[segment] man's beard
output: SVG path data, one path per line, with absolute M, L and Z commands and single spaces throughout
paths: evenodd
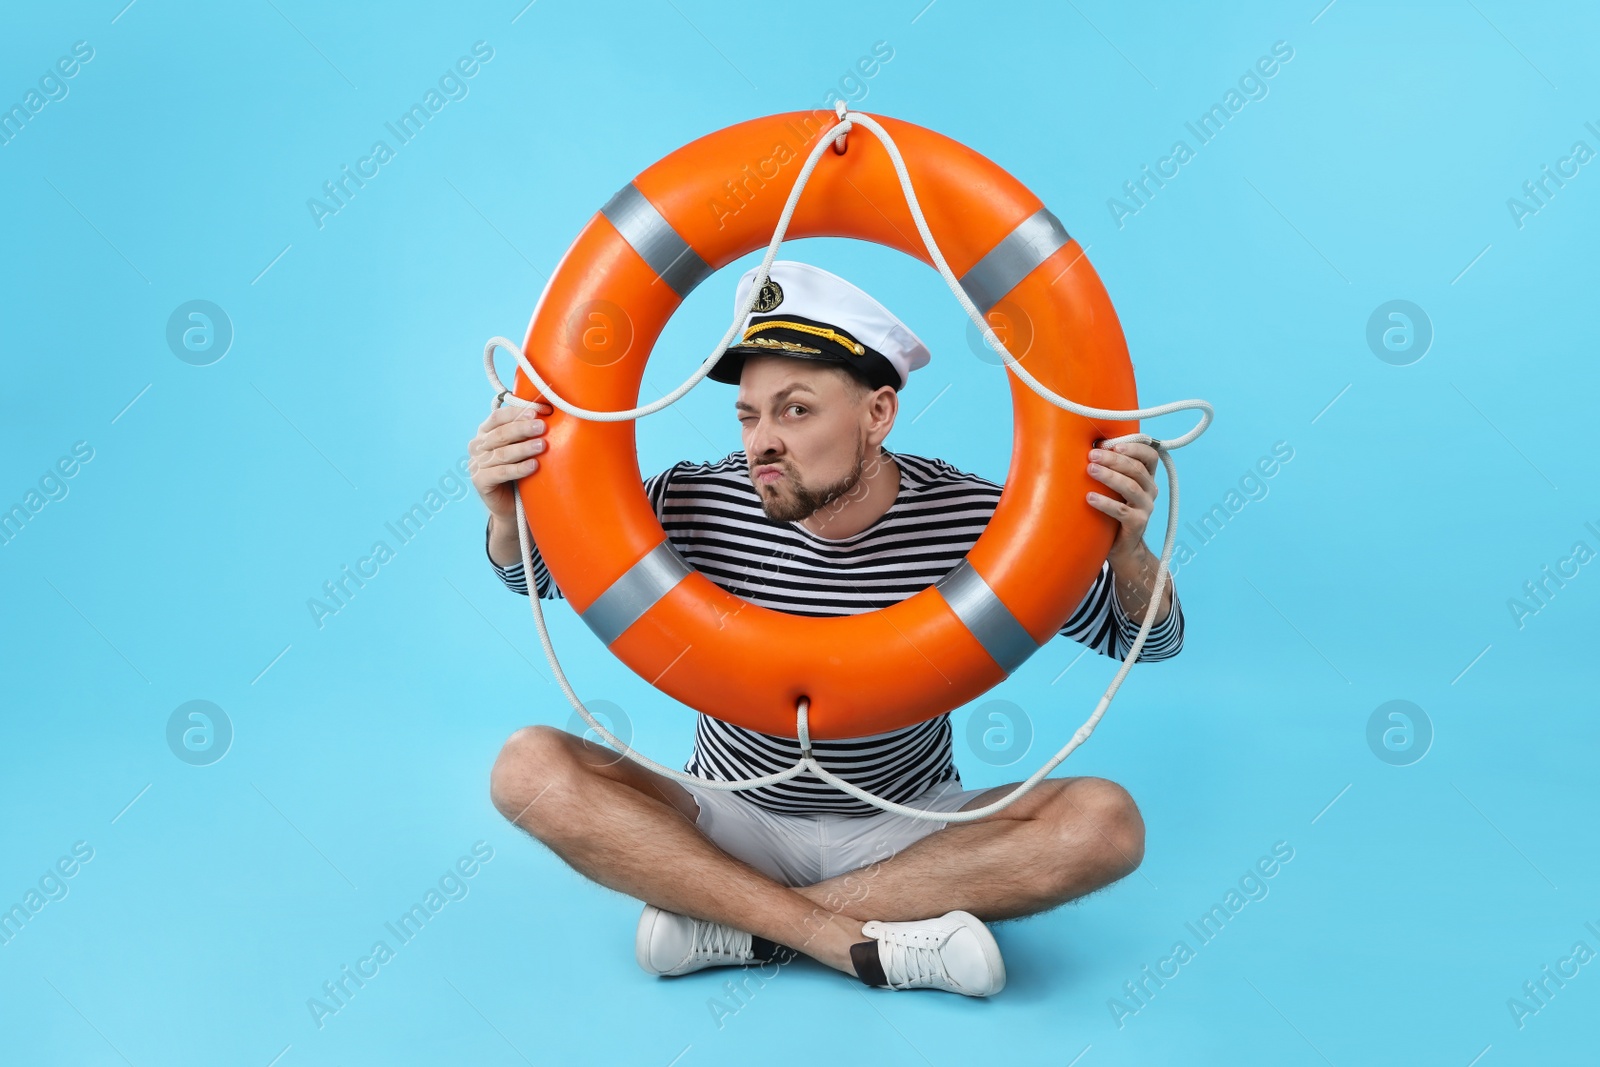
M 852 471 L 844 478 L 828 486 L 813 488 L 802 483 L 787 466 L 781 467 L 785 478 L 769 487 L 756 481 L 758 494 L 764 511 L 769 519 L 779 522 L 799 521 L 807 518 L 857 488 L 861 481 L 865 467 L 866 450 L 864 441 L 858 439 L 856 459 Z M 777 487 L 788 482 L 789 493 L 784 493 Z

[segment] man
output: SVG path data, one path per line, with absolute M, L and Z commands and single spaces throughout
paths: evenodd
M 1127 791 L 1099 777 L 1049 778 L 1009 808 L 971 823 L 929 822 L 881 811 L 807 774 L 772 786 L 737 792 L 683 786 L 556 728 L 535 725 L 513 733 L 492 770 L 491 795 L 499 810 L 588 878 L 647 902 L 635 939 L 640 966 L 657 976 L 788 958 L 795 949 L 871 985 L 990 995 L 1003 988 L 1006 970 L 985 923 L 1047 910 L 1126 876 L 1143 858 L 1143 823 Z M 712 379 L 735 385 L 744 449 L 711 463 L 682 462 L 646 481 L 646 491 L 675 549 L 713 582 L 755 604 L 800 615 L 852 614 L 886 607 L 934 583 L 962 560 L 991 517 L 1002 487 L 938 461 L 884 449 L 908 375 L 930 361 L 926 346 L 881 304 L 843 279 L 803 263 L 776 261 L 737 342 L 713 368 Z M 1089 471 L 1110 490 L 1087 501 L 1120 523 L 1113 547 L 1093 587 L 1060 632 L 1120 660 L 1129 651 L 1154 589 L 1158 561 L 1142 541 L 1156 494 L 1154 449 L 1124 444 L 1089 453 Z M 963 790 L 954 766 L 948 714 L 875 737 L 813 742 L 813 756 L 832 772 L 888 800 L 939 813 L 984 806 L 1012 789 Z M 495 410 L 474 437 L 475 483 L 490 511 L 486 550 L 499 576 L 512 590 L 527 593 L 515 526 L 513 480 L 537 474 L 547 406 Z M 721 781 L 765 775 L 799 761 L 798 741 L 752 731 L 700 715 L 688 772 Z M 1169 582 L 1141 659 L 1168 659 L 1182 648 L 1182 612 Z M 535 553 L 534 586 L 541 597 L 561 596 Z M 748 298 L 755 271 L 740 279 L 735 307 Z

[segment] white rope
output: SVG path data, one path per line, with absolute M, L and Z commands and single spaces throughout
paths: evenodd
M 790 768 L 761 777 L 732 781 L 710 779 L 669 768 L 636 752 L 608 731 L 582 703 L 559 664 L 534 582 L 530 535 L 520 490 L 514 489 L 519 544 L 536 630 L 559 687 L 584 721 L 610 746 L 639 765 L 681 783 L 714 790 L 745 790 L 788 780 L 809 771 L 825 782 L 880 809 L 916 819 L 951 823 L 975 821 L 1006 808 L 1031 790 L 1093 733 L 1146 642 L 1167 585 L 1179 514 L 1179 483 L 1170 451 L 1193 442 L 1209 427 L 1214 411 L 1207 401 L 1192 399 L 1132 410 L 1100 409 L 1076 403 L 1039 383 L 1005 347 L 953 274 L 928 227 L 904 161 L 891 136 L 876 120 L 860 112 L 848 112 L 842 100 L 835 109 L 839 120 L 809 153 L 789 196 L 748 295 L 719 344 L 692 376 L 671 392 L 646 405 L 618 411 L 594 411 L 575 406 L 558 395 L 529 362 L 519 346 L 505 337 L 490 338 L 484 353 L 485 374 L 496 391 L 492 411 L 505 403 L 528 407 L 538 403 L 515 396 L 500 380 L 493 361 L 496 347 L 512 351 L 525 375 L 539 389 L 542 399 L 570 415 L 592 421 L 628 421 L 652 414 L 676 402 L 702 381 L 736 337 L 766 281 L 801 194 L 824 151 L 859 124 L 879 138 L 894 165 L 911 214 L 936 269 L 991 348 L 1003 357 L 1006 366 L 1038 396 L 1058 407 L 1091 418 L 1122 420 L 1154 418 L 1180 410 L 1199 409 L 1202 418 L 1192 430 L 1168 441 L 1137 432 L 1103 440 L 1103 447 L 1133 440 L 1153 446 L 1166 470 L 1169 485 L 1168 520 L 1153 596 L 1129 653 L 1087 720 L 1046 764 L 1006 795 L 984 807 L 958 812 L 933 812 L 885 800 L 827 771 L 811 755 L 808 701 L 802 697 L 797 708 L 797 733 L 803 757 Z

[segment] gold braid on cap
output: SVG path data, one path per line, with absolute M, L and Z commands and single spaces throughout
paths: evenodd
M 744 340 L 748 342 L 753 334 L 768 329 L 781 328 L 822 337 L 840 345 L 857 356 L 863 356 L 867 353 L 865 347 L 847 335 L 832 329 L 812 326 L 806 324 L 783 320 L 770 320 L 750 326 L 744 333 Z
M 822 354 L 822 350 L 790 341 L 767 338 L 754 338 L 742 341 L 740 347 L 758 347 L 774 349 L 791 353 L 816 354 Z

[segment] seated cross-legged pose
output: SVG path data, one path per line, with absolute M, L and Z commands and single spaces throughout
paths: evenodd
M 646 902 L 636 935 L 636 960 L 650 974 L 679 975 L 711 966 L 785 961 L 798 951 L 871 985 L 991 996 L 1005 986 L 1005 968 L 988 922 L 1028 916 L 1082 896 L 1130 874 L 1142 860 L 1145 828 L 1135 802 L 1121 786 L 1096 777 L 1047 778 L 1019 802 L 970 824 L 925 821 L 877 809 L 809 774 L 741 792 L 684 786 L 620 757 L 609 749 L 550 726 L 530 726 L 513 733 L 493 766 L 490 796 L 503 814 L 589 879 Z M 646 492 L 674 549 L 712 582 L 754 604 L 799 615 L 832 616 L 879 610 L 920 592 L 959 565 L 985 528 L 1003 487 L 937 460 L 885 449 L 907 376 L 930 361 L 925 345 L 879 302 L 844 280 L 805 263 L 776 261 L 741 334 L 709 376 L 739 388 L 735 405 L 744 448 L 714 462 L 681 462 L 645 481 Z M 1111 658 L 1127 656 L 1154 591 L 1158 560 L 1142 541 L 1156 495 L 1154 448 L 1128 441 L 1088 452 L 1088 471 L 1107 489 L 1087 501 L 1120 523 L 1100 575 L 1059 632 Z M 890 801 L 938 813 L 981 807 L 1013 789 L 964 790 L 954 763 L 949 713 L 876 736 L 812 742 L 813 757 L 835 775 Z M 537 472 L 549 406 L 498 408 L 471 441 L 475 484 L 490 511 L 486 551 L 498 575 L 512 591 L 528 593 L 515 524 L 514 481 Z M 800 743 L 699 715 L 688 772 L 722 781 L 765 775 L 794 765 Z M 1169 580 L 1140 661 L 1170 659 L 1183 647 L 1182 609 Z M 535 549 L 532 582 L 540 597 L 562 596 Z M 748 296 L 753 270 L 741 279 L 735 307 Z

